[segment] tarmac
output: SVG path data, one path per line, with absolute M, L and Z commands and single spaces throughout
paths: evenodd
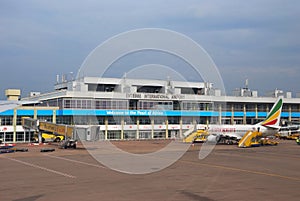
M 235 145 L 217 145 L 207 157 L 200 160 L 198 156 L 202 144 L 195 144 L 176 162 L 163 170 L 147 174 L 127 174 L 112 170 L 95 160 L 82 145 L 77 149 L 58 149 L 57 145 L 28 146 L 27 144 L 18 144 L 17 147 L 27 147 L 29 152 L 20 152 L 0 154 L 0 200 L 10 201 L 37 201 L 80 200 L 85 201 L 90 200 L 113 201 L 190 201 L 245 200 L 265 200 L 299 200 L 300 194 L 300 146 L 293 141 L 280 140 L 278 146 L 266 146 L 251 148 L 239 148 Z M 166 146 L 171 141 L 165 140 L 152 140 L 148 141 L 120 141 L 112 142 L 120 149 L 133 153 L 141 154 L 156 151 Z M 41 148 L 55 148 L 55 152 L 40 152 Z

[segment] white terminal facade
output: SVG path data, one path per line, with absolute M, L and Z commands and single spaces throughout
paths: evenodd
M 242 88 L 234 91 L 234 96 L 224 96 L 219 89 L 213 89 L 213 83 L 199 82 L 190 82 L 162 80 L 115 78 L 82 77 L 76 80 L 63 80 L 55 84 L 55 91 L 48 93 L 30 93 L 32 95 L 21 100 L 40 101 L 40 104 L 29 107 L 22 107 L 0 113 L 0 139 L 7 142 L 29 142 L 33 132 L 23 130 L 21 123 L 21 117 L 29 117 L 56 123 L 82 127 L 87 126 L 95 126 L 99 128 L 99 139 L 109 140 L 136 139 L 147 139 L 160 138 L 164 139 L 178 137 L 195 125 L 199 128 L 203 125 L 214 124 L 253 124 L 265 118 L 278 96 L 285 96 L 282 114 L 282 119 L 290 121 L 300 121 L 300 98 L 293 98 L 290 92 L 284 93 L 278 90 L 266 97 L 259 97 L 257 91 L 252 91 L 247 88 Z

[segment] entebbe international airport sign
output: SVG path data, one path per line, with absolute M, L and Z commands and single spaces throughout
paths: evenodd
M 185 99 L 185 95 L 179 94 L 158 94 L 142 93 L 126 93 L 126 98 L 129 99 L 146 99 L 163 100 L 172 100 L 181 99 Z

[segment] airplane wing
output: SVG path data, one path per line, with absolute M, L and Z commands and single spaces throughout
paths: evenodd
M 282 127 L 278 126 L 273 125 L 275 126 L 271 125 L 265 125 L 264 127 L 270 128 L 276 130 L 280 129 Z

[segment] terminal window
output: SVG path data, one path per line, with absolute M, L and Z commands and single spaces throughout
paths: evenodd
M 140 86 L 142 87 L 138 87 L 137 90 L 138 93 L 163 93 L 162 91 L 162 87 L 160 86 Z

